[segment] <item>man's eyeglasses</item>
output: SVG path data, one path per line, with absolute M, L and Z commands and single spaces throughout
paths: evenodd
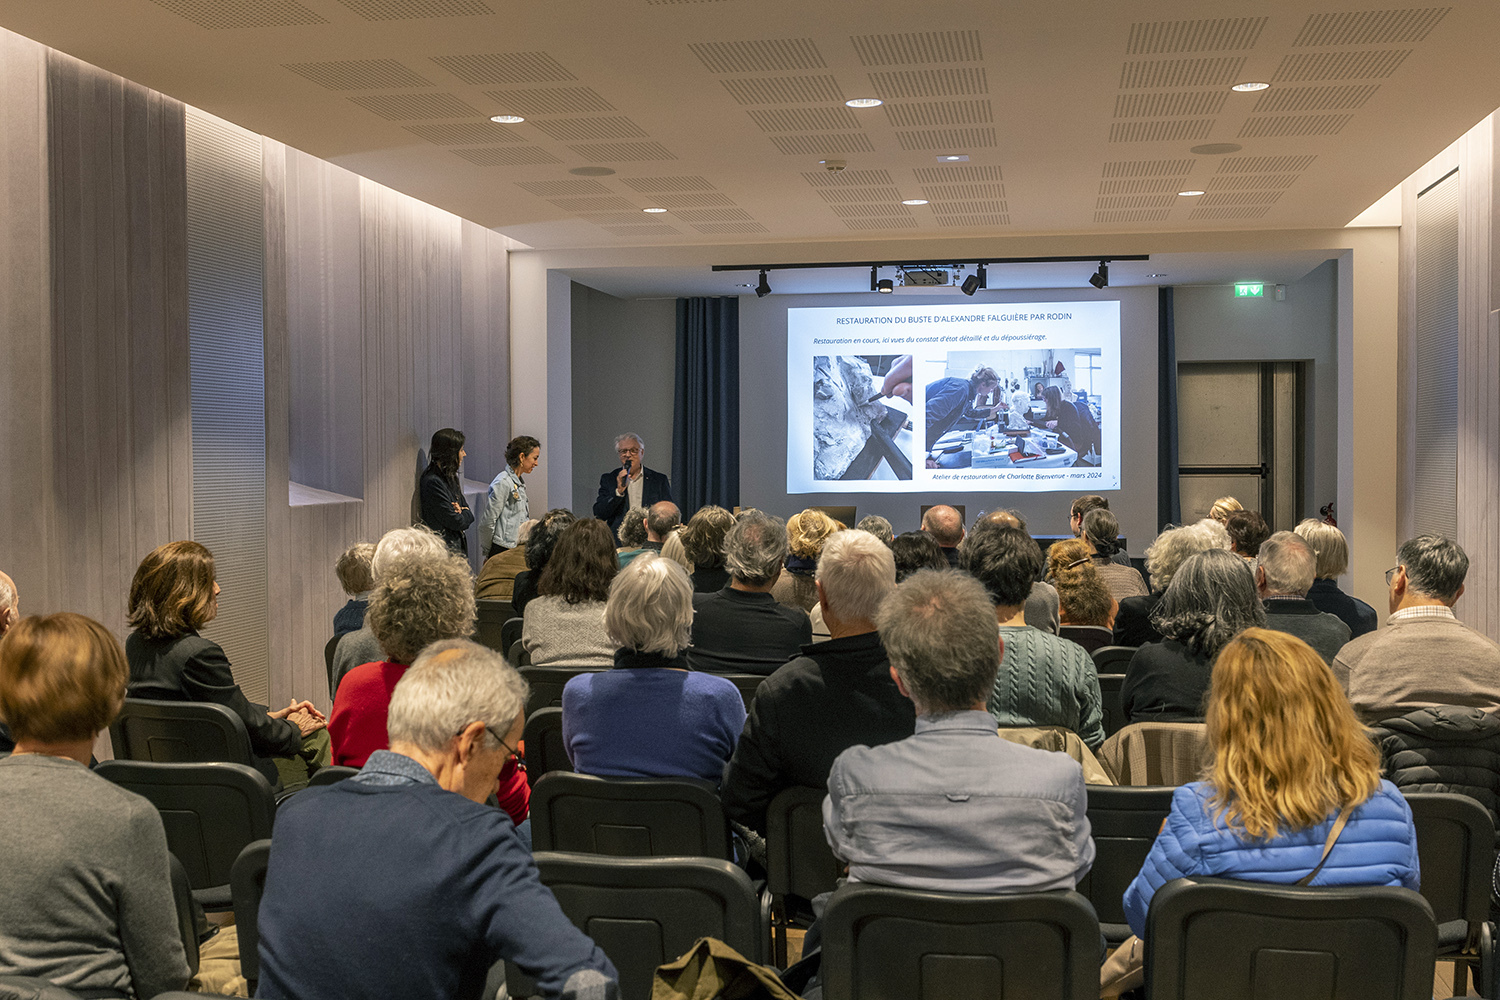
M 1386 570 L 1384 575 L 1385 581 L 1388 587 L 1391 585 L 1395 573 L 1403 567 L 1399 565 Z
M 518 752 L 517 748 L 510 746 L 490 725 L 484 724 L 484 731 L 502 747 L 504 747 L 510 756 L 518 756 Z M 467 724 L 454 735 L 459 736 L 467 729 L 469 724 Z

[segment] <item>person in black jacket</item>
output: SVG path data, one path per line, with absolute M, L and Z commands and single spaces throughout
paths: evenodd
M 606 522 L 616 537 L 626 512 L 635 507 L 650 508 L 659 502 L 672 500 L 669 481 L 667 475 L 643 466 L 644 441 L 636 432 L 626 432 L 615 439 L 615 446 L 622 466 L 601 476 L 598 494 L 593 507 L 593 516 Z
M 459 471 L 466 454 L 464 433 L 452 428 L 443 428 L 434 433 L 429 452 L 429 464 L 422 474 L 419 485 L 421 517 L 422 522 L 441 536 L 451 550 L 467 555 L 466 529 L 476 520 L 465 499 L 459 478 Z
M 234 679 L 224 649 L 196 631 L 217 615 L 220 588 L 216 581 L 214 558 L 208 549 L 195 541 L 176 541 L 155 548 L 139 565 L 130 588 L 128 622 L 135 629 L 124 644 L 130 675 L 127 691 L 130 697 L 160 700 L 217 703 L 233 711 L 245 724 L 257 768 L 277 787 L 283 777 L 273 759 L 289 759 L 288 777 L 301 776 L 305 783 L 306 759 L 323 765 L 330 761 L 328 738 L 322 734 L 327 719 L 309 702 L 293 700 L 288 707 L 274 712 L 248 701 Z
M 1341 591 L 1335 579 L 1347 572 L 1349 558 L 1348 543 L 1338 526 L 1310 518 L 1298 523 L 1293 530 L 1306 540 L 1316 556 L 1316 578 L 1306 597 L 1321 611 L 1336 615 L 1349 627 L 1352 639 L 1375 630 L 1378 625 L 1377 611 L 1365 602 Z

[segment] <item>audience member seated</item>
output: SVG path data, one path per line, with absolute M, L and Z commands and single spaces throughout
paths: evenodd
M 1094 857 L 1082 770 L 1070 757 L 1001 740 L 985 704 L 996 683 L 998 655 L 991 604 L 981 584 L 962 574 L 922 571 L 905 581 L 882 604 L 875 620 L 890 657 L 897 686 L 915 704 L 915 731 L 913 736 L 877 747 L 854 746 L 834 760 L 823 808 L 825 834 L 835 856 L 849 864 L 849 879 L 916 889 L 983 893 L 1071 889 L 1090 870 Z
M 1246 561 L 1223 549 L 1211 549 L 1189 557 L 1177 570 L 1151 619 L 1164 640 L 1141 645 L 1131 659 L 1121 689 L 1122 708 L 1129 723 L 1148 721 L 1201 721 L 1204 716 L 1203 702 L 1210 683 L 1213 662 L 1220 650 L 1246 627 L 1265 627 L 1265 615 Z
M 1405 542 L 1398 551 L 1396 567 L 1387 572 L 1389 611 L 1385 628 L 1350 641 L 1333 660 L 1332 671 L 1362 720 L 1371 724 L 1437 705 L 1472 707 L 1493 713 L 1500 711 L 1500 645 L 1458 621 L 1451 608 L 1463 593 L 1469 560 L 1462 548 L 1444 536 L 1422 535 Z
M 745 672 L 769 675 L 799 652 L 811 639 L 811 621 L 804 611 L 778 603 L 771 594 L 788 551 L 784 521 L 757 511 L 743 512 L 725 537 L 726 564 L 731 583 L 714 594 L 695 594 L 691 647 L 688 656 L 693 669 L 715 672 Z
M 814 576 L 819 557 L 827 540 L 843 528 L 841 524 L 822 511 L 807 508 L 787 521 L 788 553 L 785 562 L 785 569 L 771 592 L 778 603 L 810 613 L 818 602 Z
M 1070 531 L 1075 538 L 1083 536 L 1083 520 L 1087 513 L 1095 509 L 1110 510 L 1108 499 L 1098 495 L 1086 495 L 1077 498 L 1072 503 L 1070 513 Z M 1111 561 L 1122 566 L 1131 567 L 1129 556 L 1123 550 L 1119 550 L 1109 557 Z
M 1024 603 L 1042 567 L 1042 555 L 1035 541 L 1023 531 L 982 520 L 969 534 L 962 547 L 963 568 L 981 582 L 991 597 L 1003 647 L 1001 662 L 987 706 L 1000 726 L 1060 726 L 1078 735 L 1090 749 L 1097 749 L 1105 739 L 1100 688 L 1090 655 L 1077 644 L 1025 624 Z
M 694 567 L 691 574 L 695 593 L 714 593 L 728 585 L 729 577 L 725 567 L 724 539 L 736 520 L 731 512 L 720 506 L 708 505 L 699 509 L 688 522 L 681 535 L 685 550 Z
M 670 532 L 663 543 L 661 554 L 666 558 L 675 562 L 685 570 L 683 571 L 690 574 L 695 566 L 687 555 L 685 546 L 682 540 L 683 529 L 680 527 Z
M 1113 622 L 1118 605 L 1092 563 L 1088 546 L 1081 539 L 1053 543 L 1047 552 L 1048 575 L 1055 586 L 1060 606 L 1059 636 L 1081 646 L 1091 654 L 1097 649 L 1113 644 Z
M 1255 511 L 1242 510 L 1230 514 L 1224 524 L 1231 541 L 1230 550 L 1248 560 L 1253 560 L 1258 553 L 1260 546 L 1272 533 L 1260 513 Z
M 1381 885 L 1420 888 L 1416 833 L 1409 807 L 1392 783 L 1382 780 L 1378 755 L 1320 657 L 1300 639 L 1253 627 L 1225 646 L 1214 667 L 1206 717 L 1211 760 L 1204 779 L 1176 789 L 1169 814 L 1140 872 L 1125 893 L 1124 906 L 1131 929 L 1141 936 L 1152 896 L 1164 883 L 1180 877 L 1207 876 L 1292 885 L 1315 871 L 1310 885 Z M 1346 821 L 1325 861 L 1319 861 L 1333 825 Z
M 526 569 L 525 555 L 531 531 L 539 522 L 535 519 L 527 519 L 516 528 L 516 545 L 500 551 L 486 560 L 475 583 L 476 599 L 512 602 L 516 577 Z
M 1380 752 L 1383 774 L 1399 789 L 1415 792 L 1441 792 L 1467 795 L 1482 804 L 1500 829 L 1500 770 L 1495 766 L 1500 757 L 1500 718 L 1475 707 L 1436 706 L 1372 724 L 1369 736 Z
M 937 542 L 951 568 L 958 568 L 960 559 L 959 547 L 965 536 L 963 517 L 955 508 L 947 505 L 936 505 L 929 508 L 921 518 L 921 529 L 929 533 Z
M 1033 583 L 1025 605 L 1025 624 L 1056 635 L 1060 626 L 1059 597 L 1056 588 L 1050 582 L 1040 579 Z M 1027 532 L 1027 522 L 1020 512 L 1015 510 L 998 510 L 985 515 L 981 520 Z
M 592 518 L 574 522 L 565 529 L 540 579 L 538 596 L 527 604 L 520 641 L 535 665 L 562 664 L 585 666 L 604 666 L 613 662 L 615 646 L 605 630 L 604 613 L 610 585 L 619 570 L 613 539 L 605 522 Z
M 629 509 L 622 520 L 618 534 L 620 543 L 617 551 L 619 566 L 622 570 L 634 557 L 646 551 L 647 532 L 645 522 L 647 512 L 646 508 L 638 507 Z
M 746 720 L 745 704 L 736 686 L 722 677 L 690 670 L 686 656 L 693 616 L 691 582 L 682 567 L 663 556 L 647 552 L 617 574 L 610 588 L 604 624 L 616 647 L 613 670 L 581 674 L 569 680 L 563 691 L 563 736 L 567 754 L 576 772 L 610 777 L 639 778 L 686 776 L 718 783 Z
M 652 505 L 647 511 L 645 521 L 647 537 L 643 547 L 649 551 L 660 552 L 668 535 L 675 531 L 681 524 L 681 514 L 679 508 L 671 500 L 662 500 Z
M 1257 590 L 1266 612 L 1266 628 L 1297 636 L 1311 646 L 1329 665 L 1350 637 L 1350 629 L 1337 616 L 1321 612 L 1306 596 L 1314 577 L 1316 558 L 1307 543 L 1293 532 L 1284 531 L 1273 534 L 1260 545 L 1254 568 Z
M 18 592 L 13 580 L 5 572 L 0 572 L 0 639 L 4 636 L 8 630 L 20 620 Z M 6 723 L 0 720 L 0 753 L 10 753 L 14 748 L 14 741 Z
M 1234 513 L 1244 509 L 1238 500 L 1232 496 L 1220 497 L 1214 502 L 1209 511 L 1209 518 L 1221 524 L 1225 524 L 1230 516 Z
M 448 550 L 441 537 L 423 526 L 393 529 L 382 536 L 371 562 L 372 578 L 377 584 L 385 567 L 396 559 L 406 555 L 425 554 L 439 556 L 446 554 Z M 331 698 L 335 698 L 342 679 L 353 669 L 366 663 L 383 661 L 385 654 L 367 621 L 360 629 L 340 639 L 335 651 Z
M 556 508 L 547 512 L 529 536 L 526 555 L 526 569 L 516 576 L 513 591 L 512 606 L 516 616 L 523 616 L 525 607 L 537 595 L 539 582 L 558 540 L 562 534 L 576 519 L 572 512 L 566 509 Z
M 1335 578 L 1347 572 L 1349 556 L 1348 544 L 1342 532 L 1334 525 L 1314 519 L 1303 519 L 1294 529 L 1311 547 L 1316 557 L 1316 577 L 1306 597 L 1321 611 L 1337 615 L 1350 629 L 1353 638 L 1376 630 L 1378 623 L 1376 610 L 1363 601 L 1341 592 Z
M 484 805 L 522 736 L 526 685 L 498 654 L 466 641 L 436 657 L 423 657 L 398 683 L 389 704 L 390 749 L 375 752 L 358 776 L 299 794 L 279 808 L 258 922 L 260 970 L 259 996 L 284 1000 L 360 997 L 480 999 L 490 967 L 504 958 L 535 979 L 541 995 L 572 1000 L 614 1000 L 617 974 L 605 954 L 564 915 L 550 890 L 541 885 L 528 842 L 503 811 Z
M 89 768 L 94 738 L 117 716 L 125 697 L 129 670 L 118 640 L 101 624 L 75 613 L 28 618 L 11 627 L 0 645 L 0 715 L 6 719 L 16 742 L 14 753 L 0 761 L 0 805 L 7 833 L 0 840 L 0 871 L 4 871 L 4 891 L 0 893 L 0 975 L 37 977 L 90 997 L 145 998 L 186 987 L 189 977 L 170 881 L 168 849 L 161 815 L 152 803 L 93 774 Z
M 1196 524 L 1163 531 L 1146 551 L 1146 567 L 1153 592 L 1149 595 L 1128 597 L 1119 602 L 1114 625 L 1114 641 L 1116 645 L 1139 646 L 1165 638 L 1152 625 L 1151 617 L 1177 570 L 1185 560 L 1194 554 L 1214 548 L 1228 548 L 1228 538 L 1221 525 L 1209 518 Z
M 826 543 L 815 577 L 820 607 L 832 638 L 803 647 L 802 655 L 778 669 L 757 690 L 742 734 L 725 774 L 721 798 L 729 818 L 764 833 L 767 807 L 777 793 L 792 786 L 825 787 L 834 760 L 850 746 L 881 746 L 913 735 L 915 715 L 910 701 L 899 693 L 891 676 L 889 660 L 874 621 L 881 602 L 895 589 L 895 565 L 891 550 L 868 532 L 839 532 Z
M 1097 508 L 1084 515 L 1081 540 L 1089 547 L 1095 568 L 1117 602 L 1130 597 L 1149 595 L 1149 591 L 1139 571 L 1128 565 L 1120 565 L 1110 560 L 1119 550 L 1119 524 L 1113 513 L 1103 508 Z
M 930 533 L 923 529 L 900 534 L 894 538 L 891 545 L 896 567 L 897 583 L 901 582 L 920 569 L 934 569 L 941 570 L 950 568 L 947 556 Z
M 895 535 L 891 522 L 887 519 L 878 515 L 867 515 L 855 525 L 856 530 L 864 531 L 873 535 L 889 547 L 893 542 Z
M 211 551 L 195 541 L 176 541 L 158 547 L 148 554 L 135 573 L 129 593 L 127 623 L 134 628 L 124 645 L 129 666 L 129 694 L 136 698 L 221 704 L 243 720 L 257 767 L 275 787 L 305 785 L 311 768 L 328 763 L 328 738 L 320 735 L 327 719 L 308 702 L 293 699 L 288 707 L 271 713 L 266 707 L 248 702 L 233 676 L 228 659 L 220 645 L 199 635 L 197 630 L 217 616 L 219 592 Z
M 374 543 L 360 542 L 346 550 L 336 564 L 336 572 L 342 588 L 351 599 L 334 615 L 334 637 L 341 637 L 362 627 L 369 594 L 373 587 L 373 577 L 370 566 L 375 550 Z

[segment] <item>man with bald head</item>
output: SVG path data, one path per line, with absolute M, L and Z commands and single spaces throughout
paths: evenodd
M 1293 635 L 1308 643 L 1331 666 L 1340 649 L 1351 639 L 1351 629 L 1337 616 L 1320 611 L 1307 595 L 1315 577 L 1316 557 L 1311 548 L 1301 536 L 1289 531 L 1279 531 L 1260 545 L 1253 569 L 1258 592 L 1264 604 L 1268 628 Z
M 0 572 L 0 638 L 20 620 L 18 593 L 13 580 L 5 572 Z M 11 752 L 14 748 L 14 743 L 9 730 L 4 722 L 0 722 L 0 752 Z
M 1060 622 L 1059 609 L 1059 598 L 1055 587 L 1044 581 L 1035 581 L 1025 603 L 1024 618 L 1027 625 L 1055 635 L 1059 633 Z M 1027 531 L 1025 518 L 1017 510 L 999 510 L 984 515 L 976 525 L 990 523 L 1023 531 Z
M 933 536 L 941 548 L 951 567 L 959 567 L 958 547 L 965 537 L 965 533 L 962 515 L 953 507 L 946 505 L 936 505 L 929 508 L 922 517 L 921 528 Z
M 645 521 L 647 539 L 643 546 L 645 550 L 661 551 L 666 539 L 681 523 L 680 509 L 670 500 L 663 500 L 654 504 L 648 509 Z

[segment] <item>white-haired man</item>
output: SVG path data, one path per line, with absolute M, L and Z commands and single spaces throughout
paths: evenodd
M 888 657 L 873 619 L 883 601 L 895 588 L 895 564 L 890 548 L 871 533 L 847 530 L 830 536 L 819 559 L 815 579 L 820 609 L 833 638 L 801 647 L 802 655 L 781 667 L 757 689 L 746 724 L 725 773 L 721 794 L 727 816 L 764 833 L 767 805 L 778 792 L 792 786 L 825 787 L 834 760 L 851 745 L 877 746 L 906 738 L 914 733 L 915 715 L 910 701 L 900 693 L 890 675 Z
M 440 997 L 480 1000 L 490 966 L 506 958 L 535 979 L 542 995 L 570 1000 L 612 1000 L 617 994 L 617 973 L 604 953 L 564 915 L 552 892 L 541 884 L 528 842 L 504 812 L 484 804 L 522 735 L 527 685 L 500 655 L 463 639 L 430 645 L 402 677 L 391 697 L 388 722 L 390 749 L 373 752 L 358 776 L 325 788 L 309 789 L 283 804 L 278 814 L 259 917 L 260 996 L 293 1000 L 322 1000 L 335 996 Z
M 645 467 L 643 463 L 645 447 L 643 439 L 637 432 L 627 432 L 615 438 L 615 447 L 621 466 L 601 476 L 598 494 L 593 507 L 593 516 L 606 522 L 617 538 L 620 525 L 627 511 L 639 507 L 650 507 L 662 501 L 671 501 L 670 482 L 665 474 Z
M 785 522 L 758 511 L 743 512 L 725 536 L 725 557 L 731 583 L 718 592 L 695 594 L 689 660 L 695 670 L 724 673 L 744 672 L 768 675 L 796 655 L 812 638 L 812 622 L 803 610 L 778 603 L 771 594 L 789 550 Z
M 1304 539 L 1289 530 L 1273 533 L 1260 547 L 1253 567 L 1258 593 L 1265 607 L 1267 628 L 1287 633 L 1305 641 L 1330 665 L 1341 648 L 1351 639 L 1351 629 L 1337 616 L 1320 611 L 1306 596 L 1315 577 L 1316 555 Z

